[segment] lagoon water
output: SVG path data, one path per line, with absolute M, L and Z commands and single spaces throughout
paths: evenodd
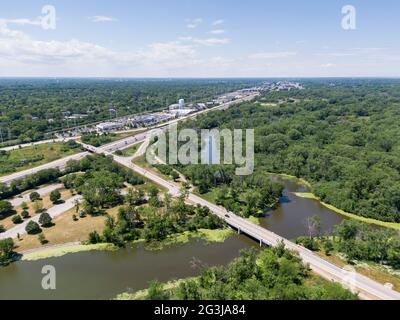
M 149 282 L 155 279 L 162 281 L 167 281 L 198 275 L 204 267 L 227 264 L 239 255 L 240 250 L 258 245 L 245 236 L 236 235 L 227 239 L 224 243 L 208 244 L 200 240 L 193 240 L 186 244 L 176 246 L 159 251 L 146 251 L 142 244 L 114 252 L 104 251 L 95 251 L 72 254 L 56 258 L 51 258 L 33 262 L 18 262 L 4 268 L 0 268 L 0 299 L 111 299 L 123 292 L 133 292 L 148 287 Z M 324 207 L 315 200 L 298 198 L 292 192 L 308 191 L 303 187 L 294 181 L 275 177 L 285 185 L 286 189 L 279 208 L 270 212 L 268 216 L 261 219 L 261 224 L 270 230 L 289 239 L 306 234 L 307 230 L 305 221 L 308 216 L 319 215 L 321 219 L 323 232 L 329 232 L 345 218 Z M 41 286 L 42 276 L 41 271 L 44 265 L 53 265 L 56 269 L 57 289 L 53 291 L 44 291 Z

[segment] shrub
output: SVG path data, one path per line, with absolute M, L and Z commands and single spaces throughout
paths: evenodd
M 32 192 L 30 195 L 30 199 L 33 203 L 34 202 L 41 199 L 41 198 L 40 194 L 36 192 Z
M 25 219 L 29 218 L 30 216 L 29 212 L 27 210 L 23 210 L 21 213 L 22 218 Z
M 43 212 L 40 216 L 39 218 L 39 222 L 41 226 L 46 227 L 51 226 L 52 222 L 52 218 L 50 216 L 47 212 Z
M 50 193 L 50 200 L 51 200 L 53 204 L 57 204 L 61 198 L 61 194 L 59 190 L 55 190 Z
M 12 222 L 15 224 L 21 224 L 23 221 L 20 215 L 16 215 L 12 217 Z
M 41 228 L 40 228 L 39 224 L 33 221 L 30 221 L 27 225 L 25 229 L 28 234 L 32 235 L 37 234 L 41 232 Z
M 97 231 L 94 231 L 90 233 L 88 239 L 89 244 L 94 244 L 101 243 L 101 238 L 99 234 L 98 235 Z
M 42 233 L 38 235 L 38 239 L 41 244 L 44 245 L 48 243 L 48 241 L 45 237 L 43 233 Z

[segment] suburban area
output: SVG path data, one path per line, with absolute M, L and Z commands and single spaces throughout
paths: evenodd
M 63 45 L 62 40 L 36 41 L 16 27 L 38 27 L 38 21 L 0 18 L 0 65 L 12 58 L 2 49 L 31 42 L 29 48 L 45 44 L 47 63 L 40 62 L 36 51 L 24 54 L 18 62 L 33 66 L 26 75 L 0 72 L 0 300 L 224 301 L 343 300 L 400 300 L 400 79 L 395 75 L 378 73 L 373 77 L 318 73 L 287 76 L 285 63 L 273 64 L 282 59 L 300 59 L 299 54 L 289 51 L 256 53 L 243 58 L 209 59 L 207 64 L 216 63 L 208 70 L 194 53 L 231 43 L 224 39 L 226 19 L 186 19 L 186 34 L 171 42 L 150 45 L 151 53 L 107 51 L 105 47 L 85 43 L 60 55 L 53 53 Z M 80 62 L 95 63 L 98 59 L 119 61 L 97 70 L 127 71 L 127 63 L 145 71 L 144 77 L 124 75 L 91 76 Z M 330 59 L 351 59 L 373 51 L 366 61 L 375 58 L 383 50 L 354 48 L 351 52 L 329 54 Z M 153 75 L 152 70 L 179 71 L 196 69 L 198 76 Z M 76 75 L 56 76 L 51 73 L 42 75 L 38 70 L 54 70 L 65 59 L 63 70 L 76 70 Z M 95 15 L 90 22 L 98 25 L 122 23 L 116 18 Z M 210 39 L 200 39 L 194 34 L 208 22 Z M 231 76 L 226 65 L 235 60 L 240 76 Z M 244 308 L 225 309 L 225 316 L 246 313 Z M 168 59 L 176 54 L 180 58 L 178 68 Z M 335 69 L 338 64 L 328 63 L 322 70 Z M 268 76 L 275 68 L 281 76 Z M 68 46 L 76 46 L 79 40 L 70 40 Z M 169 315 L 165 309 L 154 309 L 158 312 Z M 204 69 L 210 76 L 199 76 Z M 214 76 L 213 71 L 223 72 L 221 76 Z M 258 76 L 259 67 L 266 76 Z M 256 66 L 246 60 L 257 60 Z M 314 55 L 316 61 L 323 53 Z

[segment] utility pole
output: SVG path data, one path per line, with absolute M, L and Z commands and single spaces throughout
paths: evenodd
M 0 129 L 0 137 L 2 144 L 4 141 L 1 127 Z

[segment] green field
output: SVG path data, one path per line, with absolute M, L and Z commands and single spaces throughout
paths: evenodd
M 133 156 L 137 151 L 142 144 L 143 143 L 140 143 L 136 144 L 126 149 L 122 150 L 122 156 L 127 157 Z
M 57 143 L 49 143 L 22 148 L 6 152 L 4 151 L 0 152 L 0 176 L 6 175 L 32 168 L 57 160 L 64 157 L 78 153 L 80 151 L 80 147 L 71 144 Z

